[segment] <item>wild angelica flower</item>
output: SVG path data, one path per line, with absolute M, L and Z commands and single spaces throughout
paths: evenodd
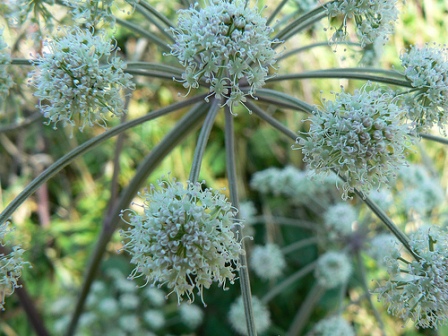
M 259 278 L 266 280 L 272 280 L 278 278 L 281 274 L 286 265 L 284 257 L 278 245 L 274 244 L 268 244 L 264 246 L 256 246 L 253 248 L 250 260 L 250 265 Z
M 261 334 L 269 328 L 271 324 L 270 313 L 268 307 L 261 302 L 256 296 L 252 296 L 252 305 L 254 316 L 254 322 L 257 333 Z M 231 324 L 234 330 L 243 335 L 247 335 L 247 327 L 244 306 L 243 301 L 241 296 L 231 305 L 228 317 Z
M 379 89 L 368 90 L 366 86 L 352 95 L 344 92 L 338 93 L 334 101 L 324 100 L 323 111 L 315 111 L 310 119 L 311 123 L 307 138 L 297 138 L 298 148 L 302 149 L 304 156 L 304 160 L 315 173 L 327 173 L 333 170 L 345 180 L 342 184 L 343 192 L 342 199 L 348 199 L 351 192 L 356 188 L 365 193 L 369 192 L 372 188 L 378 188 L 382 182 L 388 184 L 391 178 L 395 178 L 396 171 L 400 166 L 405 164 L 404 150 L 408 147 L 408 128 L 402 121 L 404 112 L 394 103 L 392 94 L 388 92 L 383 92 Z
M 353 206 L 347 203 L 341 203 L 330 206 L 324 214 L 324 223 L 326 230 L 332 238 L 351 235 L 352 231 L 352 227 L 357 218 L 357 214 Z
M 9 90 L 13 85 L 14 83 L 10 77 L 7 71 L 7 67 L 11 60 L 10 54 L 6 51 L 8 47 L 3 38 L 3 29 L 0 29 L 0 107 L 2 106 L 3 100 L 8 94 Z
M 204 288 L 209 288 L 212 282 L 216 281 L 225 288 L 225 281 L 233 282 L 235 277 L 234 267 L 238 265 L 238 259 L 242 250 L 241 245 L 231 230 L 235 223 L 234 218 L 235 210 L 223 195 L 216 191 L 211 189 L 202 190 L 202 184 L 188 182 L 186 186 L 178 181 L 159 181 L 158 187 L 151 185 L 150 191 L 141 196 L 145 199 L 142 215 L 130 210 L 130 228 L 126 231 L 120 231 L 126 242 L 123 248 L 132 255 L 131 263 L 137 264 L 129 278 L 146 277 L 146 283 L 162 285 L 166 284 L 171 291 L 176 293 L 180 302 L 185 294 L 191 302 L 194 298 L 193 293 L 195 286 L 202 297 Z
M 191 329 L 195 329 L 202 323 L 204 318 L 204 314 L 203 310 L 199 307 L 193 304 L 189 304 L 183 303 L 179 306 L 179 312 L 181 321 L 187 326 Z
M 131 75 L 124 73 L 125 63 L 116 54 L 116 49 L 103 35 L 93 35 L 92 31 L 74 28 L 66 31 L 66 35 L 51 40 L 47 40 L 43 43 L 49 51 L 38 57 L 32 83 L 36 88 L 35 94 L 39 99 L 39 107 L 44 116 L 48 119 L 48 123 L 54 123 L 54 129 L 59 122 L 64 126 L 75 126 L 75 120 L 79 118 L 81 132 L 86 126 L 100 125 L 106 127 L 106 116 L 111 113 L 115 116 L 121 116 L 124 110 L 121 94 L 123 90 L 133 89 L 134 85 L 131 81 Z
M 353 328 L 343 317 L 339 316 L 334 316 L 322 320 L 317 323 L 312 330 L 309 336 L 356 336 L 355 332 Z
M 397 238 L 393 235 L 388 233 L 382 233 L 377 235 L 370 241 L 370 245 L 366 252 L 371 257 L 376 260 L 376 262 L 382 266 L 386 266 L 388 259 L 392 257 L 397 259 L 400 255 L 398 249 L 398 242 Z
M 183 86 L 189 90 L 199 88 L 199 82 L 204 81 L 210 88 L 210 96 L 223 101 L 223 105 L 227 105 L 231 108 L 240 103 L 244 103 L 246 95 L 252 95 L 265 84 L 268 74 L 269 68 L 274 65 L 276 54 L 272 47 L 272 43 L 278 43 L 269 38 L 272 29 L 266 25 L 266 19 L 262 18 L 257 11 L 246 6 L 245 1 L 210 0 L 209 5 L 202 9 L 196 8 L 197 4 L 189 9 L 179 11 L 179 20 L 177 28 L 172 28 L 175 42 L 171 47 L 171 54 L 176 57 L 185 69 L 182 78 Z M 249 91 L 243 92 L 239 86 L 249 86 Z
M 394 31 L 394 24 L 398 17 L 398 10 L 396 7 L 396 0 L 339 0 L 330 2 L 325 5 L 326 13 L 330 19 L 337 17 L 342 18 L 342 24 L 336 30 L 332 38 L 333 41 L 345 40 L 347 33 L 347 22 L 352 19 L 356 28 L 356 32 L 362 45 L 374 43 L 375 39 L 379 39 L 386 41 L 388 37 Z
M 151 309 L 144 312 L 143 317 L 143 318 L 147 325 L 151 327 L 152 330 L 157 330 L 161 328 L 165 325 L 165 317 L 164 315 L 161 311 L 157 310 Z
M 11 252 L 7 255 L 0 253 L 0 310 L 4 310 L 5 297 L 13 294 L 15 289 L 20 287 L 18 280 L 21 276 L 23 267 L 28 263 L 24 261 L 22 256 L 25 251 L 18 246 L 13 246 Z M 5 241 L 5 235 L 9 232 L 8 228 L 8 224 L 0 224 L 0 245 L 4 247 Z
M 404 68 L 404 74 L 407 79 L 415 89 L 405 98 L 405 102 L 408 107 L 409 118 L 415 123 L 415 127 L 418 132 L 423 132 L 427 131 L 433 126 L 437 124 L 441 131 L 446 135 L 444 128 L 448 121 L 447 111 L 448 107 L 448 60 L 446 47 L 431 47 L 427 45 L 422 48 L 413 47 L 409 50 L 401 55 L 400 59 Z
M 348 280 L 352 272 L 352 268 L 350 260 L 346 254 L 341 252 L 333 251 L 329 251 L 319 257 L 315 271 L 315 276 L 319 284 L 323 287 L 329 289 L 345 284 Z
M 446 323 L 448 319 L 448 239 L 447 231 L 434 226 L 424 225 L 410 236 L 410 246 L 419 259 L 408 260 L 406 255 L 393 255 L 387 259 L 388 272 L 391 278 L 384 285 L 376 290 L 379 294 L 378 300 L 384 302 L 388 307 L 388 312 L 405 320 L 410 319 L 414 321 L 417 327 L 428 328 L 436 328 L 440 325 Z

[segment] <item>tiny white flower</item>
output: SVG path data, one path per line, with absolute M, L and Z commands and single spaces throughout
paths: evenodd
M 309 336 L 356 336 L 355 332 L 353 328 L 343 317 L 339 316 L 334 316 L 322 320 L 317 323 L 312 330 Z
M 115 47 L 103 35 L 93 35 L 92 31 L 73 28 L 65 32 L 65 36 L 55 38 L 44 42 L 45 46 L 49 51 L 38 57 L 31 84 L 36 87 L 35 96 L 39 98 L 38 106 L 44 116 L 48 119 L 48 123 L 53 123 L 55 128 L 59 122 L 64 126 L 75 126 L 75 120 L 79 120 L 79 127 L 81 131 L 87 126 L 99 125 L 105 127 L 107 115 L 112 114 L 120 117 L 124 112 L 123 100 L 121 95 L 122 91 L 133 89 L 134 85 L 131 81 L 132 76 L 124 72 L 125 64 L 114 52 Z
M 264 246 L 256 246 L 253 248 L 250 260 L 250 265 L 259 278 L 266 280 L 272 280 L 277 278 L 281 275 L 286 265 L 284 257 L 278 245 L 274 244 L 268 244 Z
M 315 276 L 319 284 L 325 288 L 330 289 L 347 283 L 352 272 L 352 266 L 350 260 L 346 254 L 341 252 L 333 251 L 329 251 L 319 257 L 316 267 L 315 272 Z
M 204 314 L 203 310 L 199 307 L 193 304 L 182 303 L 179 307 L 179 312 L 181 321 L 191 329 L 195 329 L 202 323 L 204 318 Z
M 256 296 L 252 296 L 252 305 L 254 316 L 255 330 L 256 328 L 257 333 L 261 334 L 267 330 L 270 327 L 271 323 L 270 313 L 268 307 L 261 302 Z M 247 327 L 244 306 L 243 301 L 241 296 L 231 305 L 228 317 L 231 324 L 234 329 L 239 333 L 243 335 L 247 335 Z
M 142 215 L 130 210 L 130 228 L 120 233 L 127 239 L 123 249 L 129 252 L 132 257 L 131 262 L 137 265 L 129 278 L 145 277 L 147 283 L 162 285 L 166 284 L 171 291 L 176 293 L 180 302 L 184 295 L 193 300 L 193 289 L 197 289 L 202 298 L 204 288 L 209 288 L 213 282 L 217 282 L 225 288 L 226 281 L 233 283 L 235 276 L 234 272 L 238 262 L 242 248 L 233 231 L 235 210 L 223 195 L 215 190 L 209 189 L 202 190 L 202 184 L 188 182 L 186 186 L 180 182 L 172 181 L 159 181 L 158 187 L 151 185 L 151 190 L 143 195 L 145 202 Z

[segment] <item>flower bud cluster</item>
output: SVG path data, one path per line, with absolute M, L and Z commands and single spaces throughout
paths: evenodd
M 212 189 L 202 190 L 202 183 L 187 183 L 186 187 L 181 182 L 171 181 L 159 181 L 158 187 L 152 185 L 150 191 L 142 195 L 145 200 L 142 214 L 129 210 L 130 222 L 130 229 L 120 232 L 126 241 L 123 249 L 130 253 L 132 257 L 131 262 L 136 266 L 129 278 L 146 277 L 146 283 L 165 285 L 172 291 L 176 293 L 180 302 L 185 294 L 191 302 L 194 298 L 193 291 L 196 287 L 202 298 L 204 288 L 209 288 L 214 280 L 224 287 L 226 281 L 233 283 L 235 276 L 234 271 L 238 264 L 239 258 L 243 248 L 231 228 L 235 225 L 234 217 L 236 211 L 222 194 Z
M 60 121 L 63 126 L 75 126 L 75 119 L 79 119 L 81 132 L 86 126 L 100 125 L 104 127 L 106 123 L 106 115 L 111 113 L 116 116 L 123 115 L 124 103 L 120 93 L 124 90 L 133 89 L 134 85 L 131 80 L 132 76 L 124 72 L 125 64 L 116 54 L 116 48 L 103 35 L 93 35 L 92 31 L 74 28 L 66 31 L 64 36 L 45 41 L 44 45 L 47 50 L 35 63 L 34 77 L 31 82 L 36 88 L 35 94 L 39 99 L 39 107 L 44 116 L 48 119 L 48 123 L 54 123 L 54 128 Z
M 434 226 L 424 225 L 410 236 L 410 245 L 418 260 L 413 259 L 409 262 L 404 255 L 397 251 L 386 260 L 390 279 L 381 287 L 376 290 L 379 294 L 378 299 L 388 305 L 388 312 L 405 320 L 412 319 L 418 327 L 427 328 L 436 328 L 440 325 L 446 323 L 448 319 L 448 239 L 447 231 Z
M 250 265 L 259 278 L 266 280 L 272 280 L 278 278 L 281 274 L 286 265 L 284 257 L 279 246 L 275 244 L 268 244 L 264 246 L 256 246 L 253 248 L 250 260 Z
M 388 184 L 391 178 L 395 178 L 396 172 L 405 162 L 404 151 L 409 145 L 408 126 L 403 123 L 404 112 L 394 102 L 392 94 L 388 92 L 383 92 L 379 89 L 367 90 L 367 85 L 360 90 L 355 91 L 353 95 L 343 92 L 336 94 L 336 99 L 332 101 L 325 100 L 323 110 L 314 112 L 313 116 L 309 119 L 311 123 L 307 138 L 297 138 L 298 148 L 302 149 L 304 156 L 304 160 L 315 173 L 322 173 L 326 174 L 333 170 L 344 180 L 342 184 L 344 200 L 350 198 L 349 194 L 357 188 L 362 192 L 367 193 L 374 188 L 378 188 L 382 182 Z
M 410 94 L 406 96 L 405 102 L 408 108 L 409 118 L 415 123 L 415 127 L 418 132 L 424 132 L 429 130 L 432 126 L 437 125 L 446 136 L 444 129 L 448 121 L 448 116 L 447 112 L 448 108 L 448 55 L 446 47 L 431 47 L 428 45 L 422 48 L 412 47 L 400 56 L 402 65 L 405 69 L 404 74 L 407 79 L 415 90 Z
M 343 317 L 339 316 L 334 316 L 325 319 L 318 322 L 312 330 L 309 336 L 356 336 L 355 332 L 353 328 Z
M 334 41 L 343 40 L 347 37 L 347 22 L 352 19 L 356 27 L 356 32 L 362 45 L 370 44 L 378 40 L 386 41 L 394 29 L 394 24 L 398 17 L 398 10 L 396 6 L 396 0 L 338 0 L 329 2 L 325 6 L 326 12 L 329 18 L 342 17 L 342 22 L 340 27 L 336 28 L 336 31 L 332 38 Z
M 266 25 L 266 21 L 257 11 L 246 6 L 245 1 L 210 0 L 210 4 L 202 9 L 198 9 L 194 6 L 187 10 L 181 10 L 177 28 L 172 28 L 174 35 L 175 42 L 171 47 L 171 54 L 177 57 L 179 61 L 185 68 L 182 78 L 183 86 L 188 89 L 197 88 L 202 80 L 210 87 L 210 95 L 219 100 L 224 100 L 224 104 L 231 108 L 238 103 L 244 103 L 246 94 L 253 95 L 257 89 L 263 86 L 268 75 L 269 68 L 275 63 L 275 52 L 272 46 L 273 41 L 268 37 L 273 30 Z M 250 87 L 246 93 L 241 90 L 240 85 Z
M 319 284 L 323 287 L 329 289 L 334 288 L 338 286 L 346 284 L 352 272 L 352 266 L 349 257 L 345 253 L 336 251 L 329 251 L 319 257 L 315 271 L 315 276 Z
M 264 304 L 256 297 L 252 295 L 252 304 L 254 320 L 255 328 L 258 334 L 262 334 L 270 327 L 271 323 L 270 313 L 268 307 Z M 239 334 L 243 335 L 247 335 L 247 328 L 244 305 L 242 297 L 241 296 L 231 305 L 228 317 L 230 322 L 232 326 Z

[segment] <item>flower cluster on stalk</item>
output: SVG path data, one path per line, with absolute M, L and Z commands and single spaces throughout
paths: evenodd
M 44 47 L 49 50 L 39 57 L 35 63 L 36 68 L 31 83 L 36 87 L 35 96 L 39 98 L 39 108 L 49 123 L 53 123 L 55 128 L 59 122 L 64 126 L 75 126 L 75 120 L 79 118 L 81 132 L 86 126 L 100 125 L 105 127 L 107 115 L 112 114 L 118 117 L 124 113 L 124 103 L 121 92 L 135 88 L 130 75 L 124 72 L 126 65 L 116 54 L 117 49 L 104 35 L 94 35 L 92 31 L 78 28 L 66 30 L 64 36 L 44 41 Z
M 415 123 L 415 127 L 418 132 L 424 132 L 429 130 L 432 126 L 437 125 L 446 136 L 444 128 L 448 122 L 448 56 L 446 47 L 432 47 L 427 45 L 422 48 L 412 47 L 404 53 L 400 57 L 406 79 L 409 81 L 413 88 L 410 93 L 406 96 L 405 100 L 408 110 L 409 118 Z
M 230 108 L 246 100 L 246 95 L 252 95 L 264 85 L 270 68 L 274 65 L 276 53 L 271 46 L 278 41 L 272 41 L 269 36 L 272 31 L 270 27 L 266 25 L 266 21 L 257 11 L 246 6 L 245 1 L 211 0 L 209 5 L 202 9 L 197 9 L 196 5 L 186 10 L 181 10 L 177 28 L 172 28 L 175 41 L 171 46 L 171 54 L 177 58 L 185 70 L 182 76 L 183 86 L 189 90 L 199 87 L 200 82 L 205 82 L 210 88 L 210 96 L 223 101 L 223 105 L 228 105 Z M 243 86 L 248 86 L 248 90 L 242 90 Z
M 345 253 L 336 251 L 329 251 L 319 257 L 317 263 L 315 272 L 315 276 L 319 284 L 323 287 L 329 289 L 346 284 L 352 272 L 352 268 L 351 263 L 349 257 Z
M 347 35 L 347 24 L 349 20 L 354 20 L 356 31 L 362 45 L 371 44 L 378 40 L 386 41 L 389 35 L 393 33 L 395 22 L 398 18 L 399 13 L 396 4 L 397 0 L 336 0 L 325 4 L 326 13 L 330 19 L 338 17 L 343 19 L 341 25 L 337 27 L 332 39 L 334 41 L 345 40 Z
M 271 321 L 270 312 L 268 308 L 261 300 L 254 296 L 252 296 L 252 303 L 254 319 L 255 328 L 257 332 L 261 334 L 265 332 L 271 325 Z M 247 328 L 245 311 L 243 302 L 243 298 L 240 296 L 230 307 L 228 317 L 233 329 L 237 331 L 240 335 L 247 335 Z
M 446 323 L 448 319 L 448 244 L 447 231 L 434 226 L 424 225 L 410 236 L 410 245 L 417 258 L 409 259 L 406 254 L 402 253 L 397 249 L 390 257 L 386 259 L 388 271 L 390 278 L 382 287 L 377 288 L 379 302 L 383 301 L 388 307 L 388 312 L 405 320 L 412 319 L 417 327 L 428 328 L 436 328 L 440 325 Z
M 252 252 L 250 260 L 250 266 L 259 277 L 265 280 L 272 280 L 277 278 L 281 275 L 286 265 L 284 257 L 279 246 L 271 243 L 264 246 L 255 246 Z
M 203 184 L 189 182 L 185 185 L 176 181 L 159 181 L 158 187 L 151 185 L 150 191 L 146 192 L 141 196 L 145 199 L 142 214 L 129 210 L 129 229 L 121 232 L 126 241 L 123 249 L 132 255 L 131 263 L 137 264 L 129 278 L 145 277 L 147 283 L 165 285 L 177 295 L 180 302 L 185 294 L 191 302 L 194 298 L 193 292 L 196 287 L 203 301 L 203 289 L 211 286 L 212 282 L 217 282 L 225 288 L 226 281 L 233 283 L 239 263 L 239 257 L 242 252 L 241 244 L 232 230 L 235 225 L 239 225 L 234 218 L 236 211 L 227 200 L 224 195 L 214 190 L 207 188 L 203 190 Z
M 322 111 L 315 111 L 310 119 L 311 123 L 307 138 L 298 137 L 297 142 L 304 155 L 304 161 L 308 163 L 313 172 L 326 174 L 333 170 L 342 178 L 343 198 L 348 199 L 355 188 L 366 194 L 374 188 L 378 188 L 382 183 L 386 184 L 396 177 L 396 172 L 405 162 L 404 152 L 411 142 L 408 136 L 409 126 L 404 122 L 405 112 L 394 101 L 393 93 L 383 91 L 378 88 L 369 90 L 368 85 L 352 94 L 343 91 L 337 94 L 335 101 L 325 100 Z
M 343 317 L 339 316 L 334 316 L 322 320 L 317 323 L 308 336 L 356 336 L 355 332 L 353 328 Z

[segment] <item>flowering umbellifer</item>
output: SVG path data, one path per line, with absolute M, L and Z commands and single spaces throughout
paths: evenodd
M 193 291 L 196 286 L 203 302 L 203 288 L 209 288 L 212 282 L 216 281 L 225 288 L 226 281 L 233 283 L 235 276 L 234 271 L 238 266 L 239 257 L 242 252 L 241 245 L 231 228 L 236 224 L 234 218 L 236 211 L 227 200 L 223 194 L 211 189 L 202 190 L 202 183 L 187 183 L 186 187 L 182 183 L 174 181 L 159 181 L 158 187 L 151 185 L 151 189 L 143 195 L 145 201 L 142 215 L 130 210 L 130 229 L 121 232 L 127 241 L 123 248 L 132 255 L 131 263 L 138 265 L 131 274 L 130 278 L 144 276 L 147 283 L 163 285 L 165 283 L 172 292 L 176 292 L 180 303 L 184 294 L 193 302 Z

